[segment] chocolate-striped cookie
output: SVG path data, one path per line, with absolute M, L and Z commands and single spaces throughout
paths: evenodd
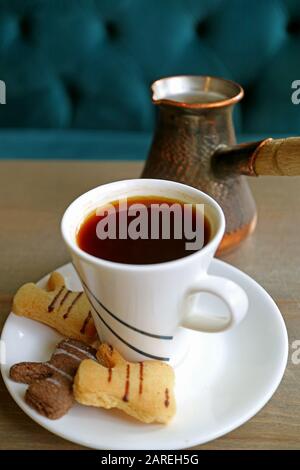
M 175 378 L 173 369 L 168 364 L 158 361 L 146 361 L 138 363 L 127 362 L 114 348 L 106 344 L 102 343 L 97 353 L 97 358 L 100 363 L 86 359 L 81 363 L 75 376 L 73 389 L 75 399 L 82 404 L 109 409 L 117 408 L 143 422 L 148 423 L 156 422 L 165 424 L 169 422 L 176 412 L 174 389 Z
M 46 289 L 40 288 L 33 283 L 28 283 L 22 286 L 17 292 L 14 297 L 13 304 L 13 312 L 18 315 L 26 317 L 43 323 L 52 327 L 63 335 L 80 340 L 88 344 L 92 344 L 97 337 L 95 326 L 92 317 L 90 304 L 84 292 L 76 292 L 68 290 L 65 285 L 64 279 L 58 272 L 53 272 L 50 277 Z

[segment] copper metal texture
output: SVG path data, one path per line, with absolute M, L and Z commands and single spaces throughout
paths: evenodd
M 236 143 L 232 117 L 233 105 L 243 97 L 243 91 L 241 87 L 233 82 L 213 77 L 180 76 L 162 79 L 157 81 L 152 85 L 153 97 L 153 103 L 157 105 L 159 110 L 155 132 L 147 161 L 142 174 L 143 178 L 157 178 L 173 180 L 187 184 L 199 189 L 212 196 L 221 206 L 225 214 L 226 222 L 226 232 L 219 251 L 231 248 L 236 245 L 254 229 L 256 218 L 256 207 L 245 177 L 238 173 L 251 174 L 251 167 L 247 168 L 249 153 L 253 153 L 254 148 L 245 149 L 244 157 L 240 159 L 235 167 L 243 166 L 243 170 L 225 166 L 220 164 L 222 171 L 218 171 L 218 158 L 229 146 L 234 149 Z M 198 102 L 197 97 L 198 92 L 208 94 L 208 102 Z M 205 95 L 201 96 L 206 101 Z

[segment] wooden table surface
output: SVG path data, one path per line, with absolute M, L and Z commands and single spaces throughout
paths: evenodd
M 300 365 L 293 364 L 291 358 L 293 341 L 300 340 L 300 197 L 300 178 L 251 178 L 250 183 L 257 203 L 259 216 L 257 230 L 235 251 L 222 258 L 246 272 L 262 285 L 276 301 L 284 317 L 289 333 L 290 352 L 287 369 L 279 389 L 260 413 L 238 429 L 200 448 L 205 449 L 300 449 Z M 10 310 L 12 297 L 18 287 L 28 281 L 34 281 L 68 261 L 68 255 L 61 238 L 59 224 L 65 208 L 74 198 L 92 187 L 115 180 L 136 177 L 140 174 L 141 162 L 61 162 L 1 161 L 0 166 L 0 323 L 1 329 Z M 8 393 L 1 378 L 0 389 L 0 449 L 79 449 L 80 447 L 53 435 L 36 424 L 19 409 Z

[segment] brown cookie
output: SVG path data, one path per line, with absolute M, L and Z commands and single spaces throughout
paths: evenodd
M 41 414 L 51 419 L 56 419 L 62 417 L 69 410 L 73 403 L 73 394 L 72 390 L 74 377 L 82 360 L 87 359 L 94 360 L 96 357 L 96 350 L 80 341 L 71 339 L 67 339 L 60 342 L 57 346 L 49 361 L 44 363 L 27 362 L 15 364 L 10 370 L 10 378 L 18 382 L 25 383 L 29 385 L 25 395 L 26 402 Z
M 17 292 L 14 297 L 13 304 L 13 312 L 18 315 L 26 317 L 43 323 L 53 328 L 65 336 L 73 338 L 84 342 L 88 344 L 93 344 L 97 337 L 96 329 L 92 317 L 90 304 L 84 292 L 74 292 L 67 289 L 65 285 L 64 278 L 58 272 L 53 272 L 48 281 L 46 290 L 41 288 L 32 283 L 28 283 L 22 286 Z

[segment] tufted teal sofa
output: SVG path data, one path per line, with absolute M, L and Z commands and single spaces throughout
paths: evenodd
M 7 103 L 0 106 L 0 157 L 69 158 L 144 158 L 148 147 L 154 120 L 154 110 L 150 100 L 149 83 L 162 76 L 177 74 L 211 74 L 233 79 L 244 85 L 246 96 L 235 115 L 239 140 L 270 135 L 300 134 L 300 108 L 291 103 L 291 82 L 300 78 L 300 0 L 22 0 L 0 0 L 0 79 L 6 82 Z

